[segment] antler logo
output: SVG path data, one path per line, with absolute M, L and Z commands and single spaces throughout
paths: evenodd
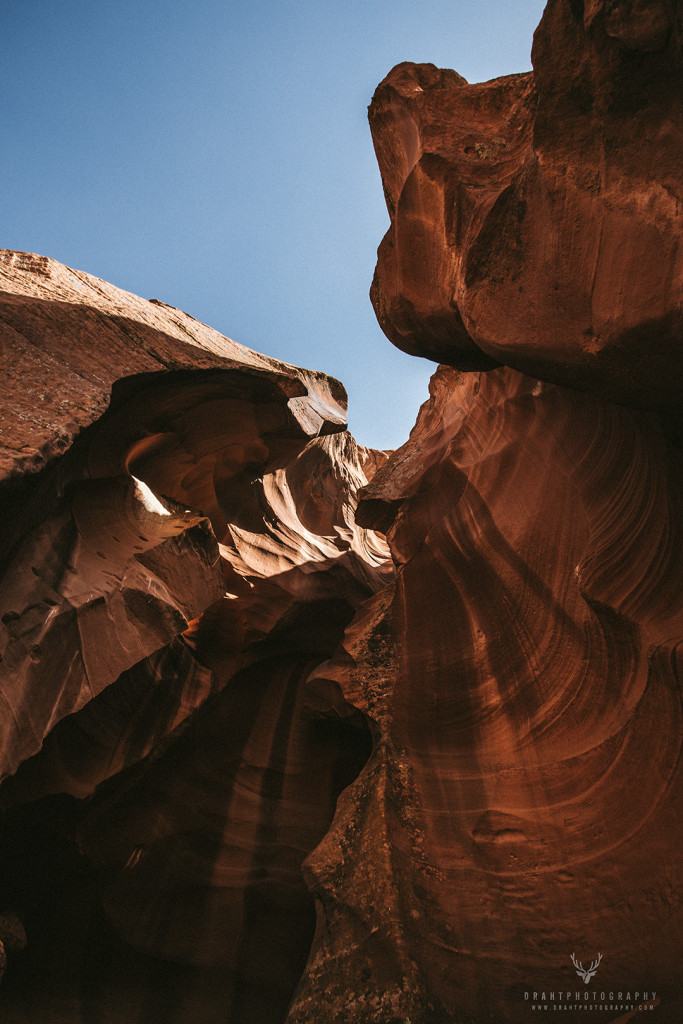
M 602 958 L 602 954 L 598 953 L 598 958 L 592 962 L 589 968 L 584 969 L 581 962 L 578 963 L 573 952 L 571 958 L 576 969 L 576 973 L 582 978 L 585 984 L 588 984 L 595 974 Z

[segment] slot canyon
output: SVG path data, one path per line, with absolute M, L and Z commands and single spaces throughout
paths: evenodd
M 369 296 L 388 341 L 435 364 L 428 397 L 405 444 L 391 453 L 364 448 L 347 431 L 345 387 L 333 377 L 259 355 L 163 302 L 140 298 L 46 256 L 0 250 L 0 975 L 0 1022 L 7 1024 L 525 1024 L 558 1010 L 610 1024 L 642 1019 L 677 1024 L 683 1020 L 683 720 L 682 370 L 683 289 L 683 4 L 678 0 L 549 0 L 532 44 L 533 71 L 478 84 L 429 64 L 399 63 L 378 86 L 368 112 L 389 218 Z

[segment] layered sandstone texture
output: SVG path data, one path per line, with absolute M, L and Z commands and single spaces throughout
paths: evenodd
M 314 930 L 314 906 L 299 865 L 328 829 L 338 794 L 355 777 L 369 755 L 370 737 L 362 714 L 334 722 L 306 704 L 305 681 L 311 670 L 334 651 L 357 608 L 390 579 L 393 569 L 383 537 L 355 525 L 357 495 L 386 457 L 357 445 L 345 429 L 345 393 L 338 381 L 253 353 L 169 306 L 143 300 L 40 256 L 3 252 L 0 324 L 3 333 L 2 424 L 2 572 L 0 788 L 0 951 L 7 973 L 0 994 L 1 1020 L 130 1024 L 163 1021 L 280 1024 L 304 967 Z
M 536 1019 L 527 994 L 616 993 L 647 996 L 652 1024 L 683 1020 L 683 868 L 680 856 L 683 609 L 681 372 L 681 5 L 670 0 L 550 0 L 533 44 L 533 72 L 475 86 L 430 65 L 399 65 L 378 88 L 369 113 L 392 226 L 379 250 L 372 297 L 381 326 L 400 348 L 441 362 L 408 443 L 388 457 L 359 447 L 344 429 L 344 393 L 337 381 L 254 354 L 164 304 L 147 302 L 37 256 L 4 253 L 2 496 L 2 765 L 0 841 L 0 1018 L 9 1024 L 521 1024 Z M 572 956 L 585 964 L 602 957 L 590 987 L 579 978 Z M 595 1021 L 633 1020 L 629 1010 L 595 1010 Z
M 290 1019 L 292 1024 L 412 1021 L 421 1024 L 523 1022 L 534 1018 L 524 992 L 585 992 L 571 960 L 603 959 L 591 991 L 657 991 L 663 1000 L 652 1020 L 680 1021 L 683 869 L 680 850 L 683 638 L 681 517 L 683 488 L 680 453 L 668 445 L 659 415 L 629 409 L 509 370 L 464 373 L 442 365 L 408 443 L 396 452 L 363 493 L 357 520 L 385 528 L 397 571 L 395 582 L 366 603 L 333 659 L 314 671 L 310 687 L 368 715 L 375 740 L 372 757 L 357 781 L 342 795 L 332 828 L 304 866 L 325 913 Z M 595 1019 L 612 1022 L 619 1014 L 599 1013 Z
M 535 1019 L 532 992 L 552 992 L 554 1005 L 590 1001 L 596 1021 L 634 1019 L 625 1003 L 648 1001 L 648 1019 L 674 1024 L 683 1018 L 682 709 L 683 593 L 681 417 L 681 5 L 655 0 L 550 0 L 533 43 L 533 72 L 478 85 L 430 65 L 399 64 L 377 89 L 369 116 L 392 226 L 380 246 L 371 296 L 383 330 L 401 349 L 442 362 L 411 436 L 363 490 L 356 522 L 385 531 L 397 570 L 395 580 L 363 605 L 334 657 L 313 671 L 308 688 L 341 715 L 362 709 L 371 725 L 374 752 L 358 780 L 341 795 L 333 825 L 303 866 L 322 907 L 312 952 L 287 1024 L 486 1024 L 519 1024 Z M 572 956 L 587 965 L 602 956 L 591 985 L 578 977 Z

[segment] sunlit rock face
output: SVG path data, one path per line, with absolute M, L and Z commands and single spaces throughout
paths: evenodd
M 304 372 L 251 352 L 170 307 L 150 303 L 45 258 L 6 251 L 0 259 L 4 361 L 2 382 L 2 610 L 3 706 L 0 764 L 3 776 L 38 749 L 45 733 L 64 715 L 75 711 L 128 669 L 169 641 L 224 591 L 217 541 L 228 528 L 218 495 L 230 489 L 230 502 L 268 463 L 296 456 L 311 437 L 341 430 L 345 420 L 343 387 L 328 377 Z
M 306 699 L 305 680 L 312 669 L 332 654 L 358 607 L 394 573 L 384 538 L 355 524 L 357 494 L 387 457 L 358 446 L 345 430 L 345 392 L 336 380 L 255 354 L 169 307 L 151 303 L 41 257 L 4 252 L 3 328 L 6 332 L 4 395 L 3 659 L 1 676 L 3 783 L 0 787 L 0 938 L 9 967 L 0 995 L 2 1021 L 108 1022 L 280 1022 L 306 962 L 314 928 L 314 907 L 299 865 L 328 829 L 338 794 L 355 778 L 371 750 L 368 730 L 360 713 L 335 721 Z
M 550 0 L 533 41 L 533 72 L 472 86 L 454 72 L 429 65 L 400 64 L 378 87 L 370 108 L 370 122 L 392 225 L 380 246 L 372 297 L 380 323 L 391 340 L 402 349 L 465 369 L 508 365 L 533 376 L 586 389 L 605 398 L 651 408 L 677 403 L 681 376 L 682 259 L 679 241 L 682 227 L 683 95 L 681 84 L 681 16 L 680 3 Z

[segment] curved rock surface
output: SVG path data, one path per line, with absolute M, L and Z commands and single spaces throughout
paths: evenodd
M 363 718 L 335 725 L 306 706 L 303 683 L 313 667 L 333 652 L 355 611 L 394 572 L 384 539 L 354 523 L 357 494 L 387 457 L 358 446 L 345 430 L 345 393 L 336 380 L 254 354 L 180 313 L 37 257 L 5 252 L 6 290 L 1 321 L 11 330 L 6 381 L 8 529 L 4 537 L 2 698 L 10 713 L 2 715 L 5 782 L 0 789 L 0 910 L 17 911 L 29 937 L 25 954 L 14 959 L 0 997 L 3 1021 L 113 1022 L 281 1021 L 309 953 L 315 912 L 299 866 L 329 826 L 338 793 L 358 774 L 370 751 Z M 38 403 L 24 393 L 41 368 L 52 374 Z M 74 388 L 70 420 L 61 421 L 61 379 Z M 54 427 L 63 427 L 65 452 L 54 441 Z
M 371 295 L 382 329 L 401 349 L 442 362 L 413 432 L 363 491 L 356 522 L 385 531 L 397 570 L 396 579 L 364 604 L 332 659 L 313 670 L 308 686 L 316 706 L 340 718 L 364 712 L 373 734 L 373 753 L 357 780 L 341 795 L 331 829 L 303 866 L 320 910 L 312 953 L 287 1019 L 288 1024 L 396 1024 L 521 1024 L 535 1018 L 534 1001 L 565 1009 L 592 1004 L 596 1020 L 625 1022 L 645 1002 L 653 1020 L 676 1024 L 683 1014 L 683 872 L 678 837 L 681 808 L 683 584 L 681 431 L 681 4 L 550 1 L 533 42 L 534 72 L 476 85 L 429 65 L 400 64 L 377 89 L 369 116 L 392 226 L 380 247 Z M 573 960 L 595 966 L 588 985 Z
M 2 419 L 2 526 L 0 560 L 3 569 L 0 650 L 3 659 L 1 773 L 6 776 L 39 747 L 44 735 L 63 715 L 73 712 L 129 668 L 163 646 L 224 591 L 214 531 L 224 528 L 214 489 L 244 487 L 270 459 L 299 451 L 310 437 L 343 429 L 345 393 L 339 383 L 323 375 L 302 371 L 251 352 L 174 309 L 145 301 L 46 258 L 5 251 L 0 259 L 4 372 L 0 384 Z M 151 480 L 156 492 L 144 481 L 153 452 L 155 467 Z
M 465 369 L 508 365 L 530 375 L 587 390 L 613 400 L 652 408 L 677 404 L 682 374 L 683 266 L 679 242 L 682 226 L 683 107 L 680 3 L 550 0 L 534 38 L 532 72 L 472 86 L 454 72 L 429 65 L 399 64 L 378 87 L 370 108 L 370 123 L 392 224 L 380 247 L 371 296 L 382 328 L 399 348 Z
M 333 825 L 304 867 L 323 909 L 313 953 L 288 1021 L 292 1024 L 372 1022 L 525 1021 L 532 1018 L 525 991 L 572 992 L 577 984 L 571 953 L 585 962 L 602 953 L 598 989 L 657 991 L 663 1000 L 656 1020 L 678 1021 L 683 1004 L 680 982 L 683 878 L 677 824 L 683 796 L 681 679 L 683 626 L 682 471 L 680 454 L 666 444 L 659 419 L 507 370 L 467 374 L 442 366 L 408 443 L 394 454 L 363 493 L 357 520 L 385 528 L 398 572 L 394 583 L 363 606 L 334 659 L 315 670 L 310 685 L 332 705 L 362 710 L 371 723 L 375 749 L 361 776 L 342 796 Z
M 162 371 L 240 369 L 242 383 L 273 381 L 272 399 L 288 408 L 279 418 L 280 425 L 296 424 L 309 436 L 337 431 L 345 425 L 345 391 L 339 382 L 324 374 L 303 370 L 259 354 L 223 336 L 187 314 L 156 300 L 147 301 L 97 278 L 36 254 L 0 250 L 0 288 L 3 365 L 0 446 L 2 478 L 18 472 L 32 473 L 63 452 L 79 433 L 109 408 L 112 385 L 118 384 L 117 393 L 133 390 L 135 375 Z
M 654 1024 L 679 1024 L 683 1016 L 683 868 L 680 856 L 683 594 L 680 335 L 681 6 L 668 0 L 550 0 L 533 44 L 534 72 L 477 85 L 429 65 L 398 65 L 377 90 L 369 113 L 391 219 L 371 293 L 383 329 L 400 348 L 441 361 L 408 443 L 389 456 L 359 447 L 345 431 L 345 395 L 338 381 L 254 354 L 165 305 L 142 300 L 39 256 L 1 254 L 3 344 L 0 567 L 2 574 L 0 861 L 0 1016 L 4 1024 L 520 1024 L 536 1019 L 536 991 L 566 1009 L 590 1003 L 595 1021 L 626 1022 L 643 1003 Z

